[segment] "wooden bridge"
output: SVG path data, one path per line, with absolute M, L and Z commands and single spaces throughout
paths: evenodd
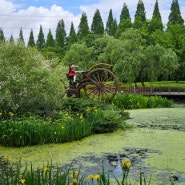
M 137 89 L 136 89 L 132 86 L 128 87 L 127 87 L 123 89 L 124 94 L 125 93 L 134 94 L 141 94 L 145 96 L 158 96 L 174 99 L 185 99 L 185 88 L 184 91 L 181 91 L 176 89 L 176 91 L 172 90 L 174 89 L 169 88 L 165 88 L 165 90 L 164 92 L 164 88 L 158 88 L 154 89 L 154 87 L 150 86 L 152 87 L 137 87 Z

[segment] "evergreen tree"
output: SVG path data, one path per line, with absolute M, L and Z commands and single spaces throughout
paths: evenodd
M 39 51 L 40 50 L 44 48 L 45 44 L 45 40 L 43 30 L 41 25 L 40 24 L 40 28 L 37 41 L 36 40 L 36 44 Z
M 25 44 L 23 36 L 23 32 L 21 27 L 19 35 L 18 42 L 20 42 L 24 44 Z
M 14 40 L 13 35 L 11 35 L 9 41 L 9 42 L 14 43 Z
M 153 13 L 152 18 L 149 25 L 149 29 L 150 33 L 156 31 L 157 29 L 162 31 L 163 29 L 163 25 L 160 12 L 159 9 L 158 0 L 156 0 L 156 3 L 155 4 Z
M 117 29 L 117 24 L 116 19 L 113 19 L 112 8 L 109 12 L 108 20 L 106 24 L 106 33 L 109 35 L 114 35 L 116 33 Z
M 120 23 L 119 23 L 116 35 L 116 37 L 119 37 L 123 31 L 124 32 L 127 28 L 131 28 L 132 26 L 132 24 L 130 14 L 127 6 L 125 2 L 123 5 L 123 6 L 120 17 Z
M 79 26 L 78 27 L 78 34 L 77 32 L 78 37 L 80 40 L 85 37 L 89 35 L 90 31 L 89 30 L 88 22 L 86 13 L 84 12 L 83 12 L 81 17 Z
M 35 42 L 33 32 L 33 30 L 31 29 L 29 38 L 28 43 L 28 47 L 34 47 L 35 46 Z
M 5 37 L 3 31 L 2 27 L 1 29 L 0 27 L 0 42 L 4 42 L 5 41 Z
M 178 0 L 173 0 L 172 2 L 170 16 L 169 14 L 168 20 L 169 18 L 168 25 L 174 24 L 178 24 L 183 25 L 184 23 L 184 21 L 181 15 L 180 9 L 179 5 Z
M 49 29 L 49 33 L 48 33 L 45 46 L 46 48 L 50 47 L 54 47 L 55 45 L 55 41 L 52 34 L 51 29 Z
M 71 44 L 73 44 L 78 41 L 77 35 L 75 31 L 73 23 L 71 23 L 71 26 L 68 40 L 68 46 L 69 48 Z
M 66 42 L 66 36 L 65 25 L 63 19 L 59 21 L 56 29 L 56 45 L 62 48 L 65 48 Z
M 144 4 L 142 0 L 138 0 L 140 1 L 138 2 L 135 16 L 135 20 L 139 18 L 142 22 L 146 21 L 146 14 Z
M 131 21 L 131 19 L 128 7 L 127 6 L 125 2 L 123 5 L 123 7 L 121 11 L 120 20 L 120 24 L 122 21 L 129 20 Z
M 104 33 L 104 27 L 102 19 L 100 13 L 101 12 L 97 9 L 95 12 L 95 14 L 94 14 L 92 23 L 91 28 L 91 33 L 96 34 L 98 34 L 103 35 Z

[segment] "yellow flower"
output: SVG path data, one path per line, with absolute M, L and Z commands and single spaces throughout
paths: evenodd
M 73 183 L 77 183 L 78 182 L 77 179 L 73 179 Z
M 91 108 L 90 110 L 90 107 L 87 107 L 86 110 L 88 112 L 90 112 Z
M 74 174 L 76 176 L 78 176 L 79 172 L 80 171 L 75 171 Z
M 56 133 L 58 132 L 54 132 L 54 135 L 58 134 Z
M 86 177 L 89 179 L 93 179 L 95 177 L 93 176 L 95 175 L 91 174 Z
M 8 113 L 11 118 L 14 114 L 11 112 Z
M 47 167 L 44 167 L 43 171 L 45 172 L 45 173 L 50 171 L 51 170 Z
M 94 179 L 98 179 L 96 180 L 100 179 L 100 175 L 99 174 L 95 174 L 97 175 L 94 175 Z
M 2 112 L 0 112 L 0 116 L 2 116 Z
M 60 127 L 63 129 L 66 127 L 62 126 Z
M 8 163 L 12 161 L 12 158 L 10 157 L 8 157 L 7 160 Z
M 122 166 L 122 167 L 126 168 L 130 168 L 131 164 L 131 162 L 122 160 L 121 162 Z
M 20 179 L 19 180 L 20 185 L 21 184 L 25 184 L 26 183 L 26 179 L 22 178 Z
M 81 113 L 80 118 L 81 119 L 83 119 L 83 115 Z

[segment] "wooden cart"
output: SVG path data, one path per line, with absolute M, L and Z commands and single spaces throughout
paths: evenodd
M 69 87 L 67 90 L 67 95 L 68 97 L 73 96 L 80 98 L 81 96 L 81 91 L 84 91 L 85 96 L 90 99 L 93 100 L 100 102 L 105 102 L 109 101 L 114 97 L 118 90 L 118 82 L 116 77 L 113 73 L 109 68 L 111 68 L 111 65 L 103 63 L 100 63 L 93 66 L 87 71 L 82 72 L 82 76 L 80 80 L 79 79 L 75 85 L 74 85 L 69 78 Z

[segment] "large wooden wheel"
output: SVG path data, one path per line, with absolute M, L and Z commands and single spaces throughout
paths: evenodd
M 114 97 L 117 92 L 118 88 L 118 82 L 116 77 L 110 70 L 103 68 L 98 68 L 93 70 L 92 70 L 89 72 L 87 74 L 89 81 L 85 86 L 84 89 L 85 95 L 90 99 L 100 102 L 105 102 L 109 101 Z

